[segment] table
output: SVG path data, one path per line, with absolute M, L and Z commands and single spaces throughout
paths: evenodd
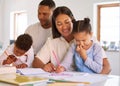
M 91 84 L 83 85 L 78 85 L 78 83 L 48 83 L 43 85 L 42 83 L 42 85 L 38 84 L 30 85 L 23 85 L 26 86 L 120 86 L 120 81 L 119 83 L 120 79 L 120 76 L 112 75 L 102 75 L 103 76 L 107 76 L 108 78 L 106 80 L 99 82 Z M 0 81 L 0 86 L 16 86 L 14 85 L 5 83 L 1 82 Z M 96 76 L 100 75 L 101 74 L 91 74 L 89 75 Z M 73 73 L 74 73 L 74 72 L 73 71 Z M 97 77 L 97 79 L 98 79 L 98 78 Z

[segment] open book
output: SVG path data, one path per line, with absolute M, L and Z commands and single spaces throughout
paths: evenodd
M 20 75 L 15 73 L 13 74 L 0 74 L 0 82 L 4 82 L 16 85 L 23 85 L 30 84 L 41 83 L 45 82 L 44 83 L 48 81 L 48 79 L 42 78 L 35 76 L 28 76 Z

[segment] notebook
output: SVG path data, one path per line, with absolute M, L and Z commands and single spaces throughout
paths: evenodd
M 0 82 L 4 82 L 16 85 L 24 85 L 31 84 L 40 83 L 44 83 L 48 81 L 48 79 L 42 78 L 35 76 L 26 76 L 14 73 L 15 74 L 0 74 Z
M 4 74 L 11 73 L 16 73 L 16 67 L 6 66 L 0 66 L 0 74 Z

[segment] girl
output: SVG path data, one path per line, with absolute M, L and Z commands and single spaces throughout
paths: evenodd
M 101 73 L 101 72 L 103 68 L 103 57 L 105 56 L 104 53 L 105 53 L 101 46 L 97 43 L 95 43 L 95 42 L 91 40 L 92 36 L 92 31 L 91 27 L 90 20 L 89 18 L 84 18 L 84 20 L 82 20 L 74 22 L 73 27 L 73 33 L 72 31 L 75 41 L 75 43 L 73 43 L 68 52 L 64 60 L 61 64 L 62 65 L 58 67 L 56 71 L 57 72 L 61 72 L 67 70 L 69 70 L 70 67 L 73 61 L 74 61 L 75 66 L 75 70 L 80 72 L 97 73 Z

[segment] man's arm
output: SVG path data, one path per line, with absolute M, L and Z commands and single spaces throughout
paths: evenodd
M 33 62 L 32 65 L 34 68 L 43 68 L 45 64 L 44 64 L 39 58 L 35 57 Z
M 100 74 L 109 74 L 110 73 L 111 69 L 109 62 L 107 58 L 103 58 L 103 68 Z

